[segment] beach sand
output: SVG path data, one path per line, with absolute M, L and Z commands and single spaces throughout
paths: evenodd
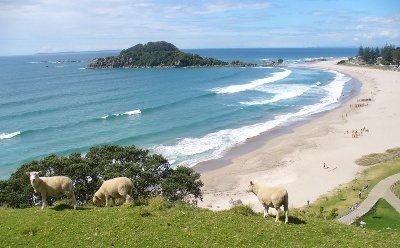
M 256 196 L 245 191 L 251 180 L 262 185 L 275 186 L 279 185 L 285 187 L 289 194 L 289 207 L 300 207 L 306 205 L 308 200 L 312 202 L 322 195 L 334 190 L 337 186 L 351 181 L 365 168 L 355 164 L 354 160 L 364 155 L 383 152 L 387 149 L 400 146 L 400 133 L 397 129 L 400 125 L 400 72 L 352 66 L 336 65 L 337 61 L 321 61 L 308 65 L 312 67 L 332 70 L 344 73 L 360 81 L 362 85 L 359 93 L 350 100 L 339 107 L 303 125 L 296 127 L 290 132 L 277 136 L 249 149 L 228 161 L 220 160 L 221 164 L 217 169 L 209 171 L 205 168 L 206 164 L 193 167 L 201 173 L 201 179 L 204 183 L 203 191 L 204 195 L 203 201 L 199 201 L 198 206 L 214 210 L 222 210 L 231 208 L 230 199 L 236 200 L 240 199 L 244 204 L 249 205 L 257 212 L 261 212 L 263 209 Z M 358 135 L 363 127 L 369 130 L 357 138 L 352 138 L 352 130 L 357 130 Z M 361 102 L 357 100 L 371 98 L 371 101 Z M 355 104 L 369 105 L 355 108 Z M 251 142 L 243 146 L 252 147 Z M 329 167 L 324 169 L 324 163 Z

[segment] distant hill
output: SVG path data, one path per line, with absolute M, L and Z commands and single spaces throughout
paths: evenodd
M 173 44 L 163 41 L 156 42 L 149 42 L 146 44 L 138 44 L 127 49 L 122 50 L 118 56 L 114 56 L 103 58 L 94 58 L 87 67 L 88 69 L 105 68 L 135 68 L 158 67 L 198 67 L 221 66 L 255 66 L 255 64 L 245 63 L 237 61 L 227 62 L 211 58 L 203 58 L 196 54 L 186 53 L 180 50 Z

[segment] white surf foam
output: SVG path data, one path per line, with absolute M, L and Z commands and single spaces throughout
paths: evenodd
M 301 118 L 333 108 L 334 104 L 337 103 L 343 89 L 344 85 L 350 78 L 338 72 L 332 72 L 336 74 L 335 79 L 329 84 L 323 87 L 327 96 L 322 99 L 318 103 L 301 108 L 299 111 L 280 115 L 266 122 L 242 127 L 235 129 L 227 129 L 208 134 L 202 137 L 190 137 L 177 140 L 174 144 L 168 145 L 159 145 L 149 148 L 164 156 L 172 163 L 176 162 L 188 166 L 192 166 L 200 162 L 221 157 L 230 149 L 245 142 L 249 138 L 257 136 L 273 128 L 298 120 Z M 292 95 L 298 95 L 302 91 L 298 91 Z
M 136 115 L 141 114 L 141 110 L 140 109 L 136 109 L 138 110 L 129 111 L 119 114 L 117 114 L 107 115 L 100 118 L 105 119 L 112 117 L 124 116 L 128 115 L 128 116 L 132 115 Z
M 19 131 L 15 132 L 6 134 L 8 133 L 1 133 L 0 136 L 0 140 L 5 139 L 9 139 L 14 137 L 18 135 L 20 135 L 21 132 Z
M 240 104 L 249 106 L 252 105 L 261 105 L 268 104 L 276 102 L 301 96 L 302 95 L 313 86 L 301 85 L 294 86 L 292 85 L 279 85 L 281 86 L 276 86 L 272 88 L 260 89 L 263 92 L 276 94 L 270 99 L 261 99 L 252 101 L 244 102 L 240 102 Z
M 255 80 L 247 84 L 237 85 L 233 85 L 225 87 L 221 87 L 212 89 L 211 91 L 215 92 L 218 94 L 229 94 L 236 93 L 248 90 L 253 89 L 264 84 L 266 84 L 281 80 L 289 76 L 292 72 L 292 71 L 287 69 L 283 69 L 283 71 L 279 72 L 272 73 L 272 76 L 265 78 Z

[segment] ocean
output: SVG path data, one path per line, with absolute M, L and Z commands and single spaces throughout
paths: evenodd
M 289 49 L 192 49 L 183 51 L 227 61 L 237 60 L 261 64 L 271 60 L 284 59 L 285 66 L 186 68 L 101 69 L 84 69 L 93 58 L 117 55 L 120 51 L 79 52 L 0 57 L 0 180 L 7 179 L 20 165 L 53 154 L 65 156 L 75 152 L 86 153 L 90 147 L 104 144 L 131 145 L 165 156 L 173 167 L 180 165 L 192 166 L 198 163 L 221 157 L 231 149 L 243 143 L 248 139 L 277 128 L 311 119 L 321 113 L 334 109 L 347 100 L 358 90 L 359 82 L 338 72 L 308 68 L 299 66 L 314 58 L 340 59 L 357 55 L 357 48 L 293 48 Z

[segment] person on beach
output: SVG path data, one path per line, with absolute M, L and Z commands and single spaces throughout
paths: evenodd
M 361 200 L 361 191 L 359 191 L 358 195 Z

